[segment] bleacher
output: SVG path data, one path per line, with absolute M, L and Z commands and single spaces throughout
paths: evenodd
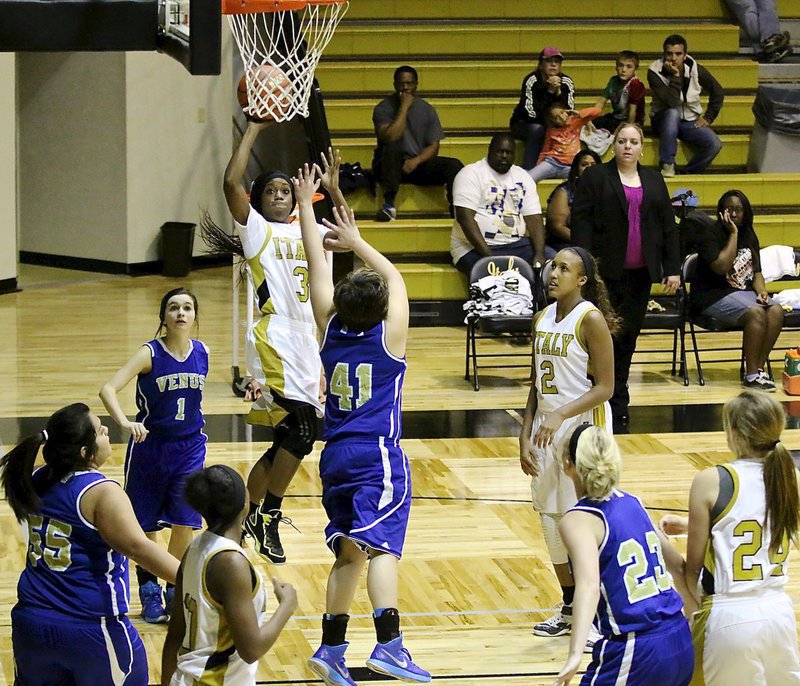
M 671 191 L 690 187 L 699 198 L 701 208 L 712 210 L 723 191 L 738 187 L 752 200 L 756 227 L 762 245 L 800 245 L 800 173 L 770 174 L 745 173 L 754 118 L 751 107 L 759 79 L 759 65 L 739 52 L 739 29 L 731 21 L 721 0 L 622 2 L 618 0 L 576 0 L 559 5 L 518 0 L 360 0 L 354 3 L 331 43 L 317 72 L 324 95 L 331 138 L 347 162 L 359 161 L 368 169 L 375 144 L 371 115 L 376 102 L 391 91 L 394 67 L 407 62 L 419 71 L 419 95 L 435 105 L 447 137 L 441 142 L 440 154 L 472 163 L 485 155 L 491 133 L 506 129 L 524 76 L 535 67 L 540 48 L 556 44 L 566 55 L 563 69 L 575 82 L 577 107 L 589 106 L 596 101 L 614 70 L 614 55 L 621 49 L 634 49 L 642 56 L 638 76 L 645 82 L 648 63 L 660 55 L 662 39 L 673 32 L 686 36 L 690 54 L 701 60 L 727 91 L 724 107 L 714 126 L 725 146 L 706 175 L 680 175 L 666 181 Z M 406 279 L 416 323 L 451 322 L 466 294 L 464 279 L 449 262 L 450 225 L 443 189 L 403 185 L 396 200 L 399 220 L 386 224 L 371 221 L 380 202 L 364 189 L 348 196 L 366 237 L 396 262 Z M 646 137 L 643 164 L 657 165 L 657 140 Z M 542 207 L 559 180 L 548 180 L 538 184 Z M 798 284 L 782 281 L 767 285 L 773 291 Z M 681 144 L 676 164 L 685 164 L 687 151 Z M 784 18 L 791 9 L 798 3 L 780 2 Z

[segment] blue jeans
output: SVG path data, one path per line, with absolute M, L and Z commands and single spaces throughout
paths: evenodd
M 780 32 L 780 27 L 775 0 L 726 0 L 726 3 L 750 41 L 756 53 L 761 53 L 761 43 L 771 36 Z
M 652 127 L 654 132 L 659 138 L 659 165 L 674 164 L 677 151 L 677 143 L 679 139 L 685 142 L 694 149 L 695 153 L 686 166 L 685 173 L 699 173 L 705 170 L 722 149 L 722 143 L 716 133 L 709 127 L 696 127 L 695 122 L 681 119 L 679 109 L 667 109 L 652 115 Z
M 523 141 L 525 145 L 522 163 L 521 166 L 526 170 L 532 169 L 535 165 L 544 143 L 546 129 L 544 125 L 530 122 L 518 121 L 511 126 L 511 133 L 515 139 Z
M 546 157 L 543 161 L 530 170 L 529 173 L 533 180 L 538 183 L 539 181 L 552 178 L 565 179 L 568 177 L 571 165 L 563 163 L 551 157 Z

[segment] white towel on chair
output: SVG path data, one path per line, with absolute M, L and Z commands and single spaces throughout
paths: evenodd
M 782 306 L 788 306 L 793 309 L 800 310 L 800 289 L 787 289 L 778 293 L 772 294 L 772 299 Z
M 784 276 L 797 276 L 797 268 L 795 261 L 794 248 L 789 246 L 777 245 L 771 245 L 760 250 L 760 257 L 762 270 L 762 274 L 766 282 L 777 280 Z

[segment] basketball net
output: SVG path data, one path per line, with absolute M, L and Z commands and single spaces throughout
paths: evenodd
M 346 0 L 324 0 L 319 4 L 312 2 L 262 0 L 256 3 L 246 0 L 223 0 L 223 10 L 226 14 L 243 63 L 249 102 L 248 114 L 258 118 L 270 118 L 278 122 L 286 121 L 297 115 L 308 117 L 308 104 L 315 72 L 325 48 L 331 39 L 339 22 L 346 12 L 349 4 Z

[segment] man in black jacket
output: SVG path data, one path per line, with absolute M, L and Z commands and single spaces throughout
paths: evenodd
M 525 149 L 522 165 L 523 169 L 530 170 L 535 166 L 544 141 L 546 129 L 545 115 L 548 108 L 555 103 L 560 103 L 570 110 L 574 109 L 574 85 L 572 79 L 560 71 L 564 56 L 557 47 L 545 47 L 540 54 L 537 69 L 526 76 L 522 81 L 520 100 L 514 110 L 510 120 L 510 130 L 515 139 L 525 141 Z

